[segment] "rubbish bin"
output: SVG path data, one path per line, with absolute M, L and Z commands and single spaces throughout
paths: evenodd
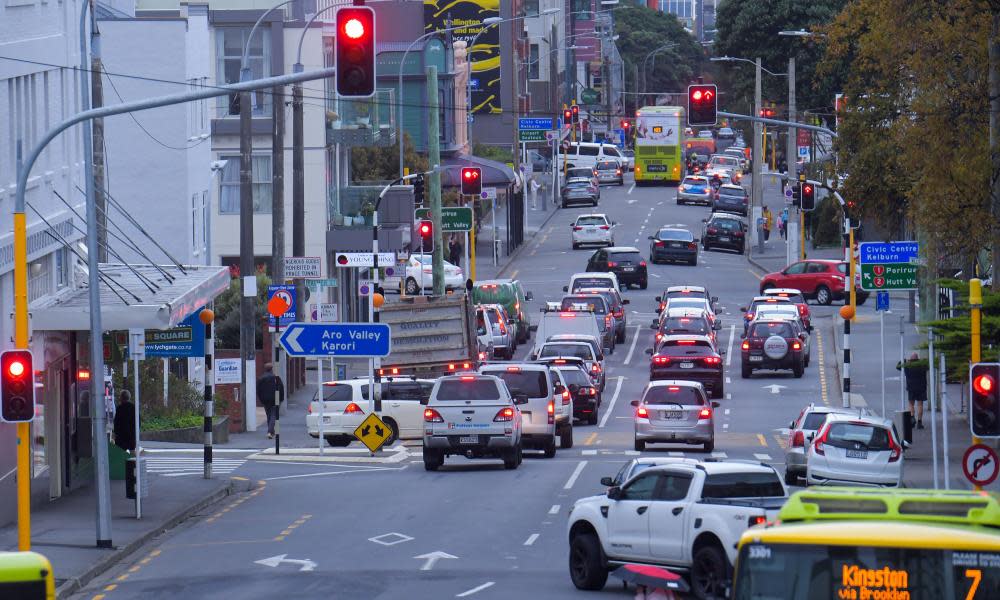
M 108 446 L 109 468 L 110 480 L 125 480 L 125 465 L 130 456 L 127 451 L 110 442 Z

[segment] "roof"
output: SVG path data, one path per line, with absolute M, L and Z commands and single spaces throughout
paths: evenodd
M 706 310 L 701 308 L 687 307 L 674 307 L 667 310 L 667 317 L 701 317 L 706 316 Z
M 666 288 L 666 293 L 677 291 L 682 291 L 699 292 L 706 293 L 706 288 L 702 286 L 696 286 L 682 285 L 680 286 L 670 286 Z
M 723 188 L 732 189 L 737 189 L 745 192 L 745 190 L 742 185 L 728 183 L 730 184 L 722 184 L 719 189 Z
M 809 544 L 842 546 L 855 548 L 860 545 L 871 547 L 940 549 L 944 547 L 960 550 L 972 550 L 995 551 L 997 536 L 995 529 L 989 529 L 979 526 L 942 523 L 929 523 L 889 521 L 883 522 L 847 517 L 825 522 L 783 522 L 768 528 L 756 527 L 746 530 L 742 536 L 743 540 L 761 541 L 770 544 Z
M 514 171 L 505 164 L 473 155 L 459 156 L 446 157 L 442 159 L 442 167 L 480 167 L 482 171 L 482 186 L 487 187 L 506 187 L 517 182 Z M 441 177 L 441 185 L 447 187 L 457 187 L 461 185 L 459 168 L 444 168 L 440 171 Z
M 865 415 L 852 413 L 831 413 L 826 422 L 827 424 L 835 422 L 839 422 L 860 421 L 867 424 L 877 425 L 885 427 L 891 428 L 893 424 L 891 419 L 882 418 L 875 414 L 869 414 Z
M 640 252 L 637 248 L 633 247 L 619 246 L 612 246 L 605 249 L 608 252 Z
M 710 346 L 713 344 L 710 337 L 702 335 L 688 334 L 671 334 L 663 337 L 660 341 L 660 345 L 666 345 L 667 342 L 676 341 L 687 341 L 691 340 L 695 341 L 704 342 Z
M 231 277 L 227 266 L 185 266 L 182 270 L 175 266 L 101 264 L 99 268 L 101 275 L 99 294 L 101 306 L 102 327 L 105 331 L 124 330 L 132 328 L 155 329 L 169 329 L 177 326 L 186 318 L 210 302 L 230 286 Z M 31 305 L 32 325 L 33 330 L 48 330 L 77 331 L 90 329 L 90 310 L 89 289 L 83 286 L 65 295 L 45 298 Z
M 801 295 L 802 292 L 800 290 L 793 288 L 769 288 L 764 290 L 762 295 L 767 296 L 785 293 L 790 294 Z

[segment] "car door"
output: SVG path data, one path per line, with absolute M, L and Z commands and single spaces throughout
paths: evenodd
M 822 284 L 828 287 L 831 285 L 828 280 L 831 276 L 830 272 L 830 268 L 828 264 L 818 262 L 814 263 L 811 262 L 806 265 L 805 274 L 802 278 L 808 288 L 799 288 L 804 293 L 814 293 L 818 286 Z
M 816 286 L 808 287 L 806 272 L 806 268 L 809 263 L 801 261 L 788 266 L 782 273 L 782 278 L 780 287 L 785 287 L 798 289 L 804 293 L 811 293 Z
M 656 562 L 680 563 L 686 561 L 690 545 L 687 533 L 690 530 L 691 508 L 687 498 L 692 482 L 692 474 L 684 472 L 663 472 L 661 476 L 661 482 L 655 493 L 654 499 L 649 510 L 650 520 L 650 554 Z
M 407 439 L 418 438 L 422 436 L 423 428 L 423 402 L 429 397 L 433 384 L 413 381 L 395 381 L 389 383 L 385 390 L 386 396 L 383 402 L 383 416 L 392 417 L 397 424 L 400 438 Z
M 608 511 L 608 544 L 609 552 L 616 557 L 639 560 L 647 559 L 650 550 L 649 511 L 655 496 L 655 492 L 660 480 L 660 472 L 648 472 L 640 474 L 621 488 L 619 499 L 610 503 Z
M 602 250 L 596 250 L 588 263 L 587 270 L 589 272 L 602 272 L 606 271 L 607 255 L 606 251 Z

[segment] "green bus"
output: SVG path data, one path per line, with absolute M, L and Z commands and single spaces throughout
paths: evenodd
M 652 106 L 640 108 L 636 113 L 634 174 L 637 185 L 647 182 L 680 182 L 686 173 L 681 149 L 684 135 L 685 121 L 684 108 L 676 106 Z

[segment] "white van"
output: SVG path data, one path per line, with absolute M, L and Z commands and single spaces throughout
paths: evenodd
M 617 162 L 621 165 L 626 164 L 627 160 L 615 145 L 608 143 L 579 142 L 570 145 L 569 151 L 565 157 L 566 161 L 570 166 L 579 167 L 595 168 L 598 162 L 611 160 Z M 558 165 L 562 165 L 564 157 L 560 150 Z

